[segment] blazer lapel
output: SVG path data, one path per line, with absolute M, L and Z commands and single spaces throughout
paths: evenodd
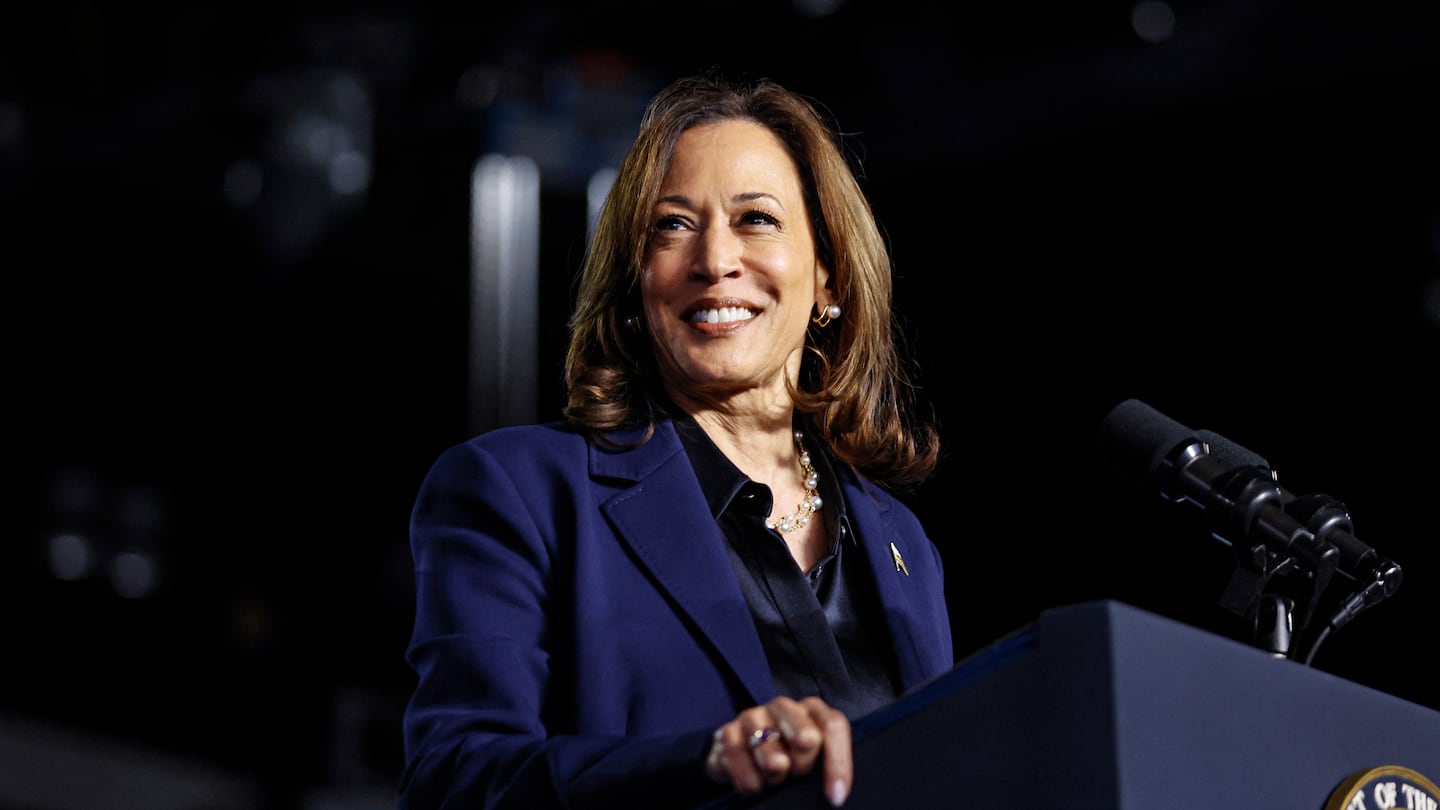
M 636 448 L 617 451 L 591 445 L 591 476 L 636 482 L 602 504 L 602 511 L 657 584 L 691 621 L 758 704 L 774 697 L 773 685 L 761 643 L 726 554 L 718 526 L 706 517 L 710 512 L 692 467 L 670 422 L 661 421 L 650 440 Z
M 929 549 L 910 547 L 916 538 L 904 536 L 895 530 L 890 519 L 888 505 L 882 505 L 849 473 L 842 475 L 848 512 L 868 564 L 873 572 L 878 594 L 892 638 L 904 689 L 909 689 L 952 664 L 935 637 L 935 619 L 927 605 L 933 587 L 942 587 L 919 579 L 931 575 L 929 568 L 901 571 L 895 557 L 897 552 L 906 563 L 928 561 Z

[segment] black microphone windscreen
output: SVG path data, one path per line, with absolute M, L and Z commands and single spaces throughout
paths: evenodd
M 1256 453 L 1212 431 L 1203 429 L 1195 431 L 1195 435 L 1208 446 L 1209 454 L 1228 468 L 1247 466 L 1261 467 L 1267 470 L 1271 469 L 1268 460 Z
M 1113 408 L 1102 421 L 1098 433 L 1101 451 L 1119 465 L 1131 469 L 1143 469 L 1148 476 L 1155 477 L 1161 465 L 1174 449 L 1189 440 L 1198 440 L 1191 429 L 1163 414 L 1149 405 L 1137 399 L 1128 399 Z

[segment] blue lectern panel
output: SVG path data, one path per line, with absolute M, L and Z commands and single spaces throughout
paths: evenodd
M 1103 601 L 1056 608 L 957 665 L 955 669 L 885 709 L 856 721 L 856 784 L 847 808 L 990 808 L 1051 807 L 1069 810 L 1216 810 L 1220 808 L 1320 810 L 1347 776 L 1379 766 L 1401 766 L 1433 779 L 1440 774 L 1440 713 L 1251 647 L 1117 602 Z M 816 774 L 761 798 L 730 801 L 730 807 L 825 808 Z

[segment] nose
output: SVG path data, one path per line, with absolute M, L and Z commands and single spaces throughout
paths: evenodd
M 713 281 L 738 274 L 743 266 L 742 258 L 744 249 L 743 240 L 728 227 L 707 227 L 702 232 L 698 243 L 693 272 L 697 277 Z

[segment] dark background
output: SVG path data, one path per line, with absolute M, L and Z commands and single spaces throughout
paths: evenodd
M 1095 430 L 1112 405 L 1135 396 L 1188 426 L 1213 430 L 1265 456 L 1293 493 L 1325 492 L 1348 505 L 1357 536 L 1404 567 L 1404 587 L 1322 645 L 1313 666 L 1437 710 L 1432 527 L 1436 391 L 1440 53 L 1435 11 L 1258 0 L 958 4 L 800 1 L 713 6 L 614 4 L 217 4 L 205 8 L 61 3 L 30 7 L 0 26 L 0 214 L 8 381 L 0 674 L 0 798 L 9 810 L 91 807 L 387 808 L 401 763 L 399 717 L 412 678 L 402 658 L 413 613 L 406 526 L 412 496 L 433 456 L 471 433 L 465 409 L 470 168 L 488 151 L 531 154 L 542 170 L 540 418 L 558 415 L 563 318 L 584 242 L 583 179 L 624 151 L 646 97 L 673 76 L 717 65 L 731 76 L 769 76 L 823 101 L 845 129 L 897 262 L 897 306 L 948 439 L 942 472 L 911 498 L 946 557 L 958 652 L 974 650 L 1052 606 L 1109 597 L 1243 640 L 1247 629 L 1218 603 L 1234 561 L 1188 510 L 1096 455 Z M 107 762 L 138 780 L 153 772 L 167 788 L 106 788 Z M 153 579 L 111 578 L 133 551 L 149 555 Z

